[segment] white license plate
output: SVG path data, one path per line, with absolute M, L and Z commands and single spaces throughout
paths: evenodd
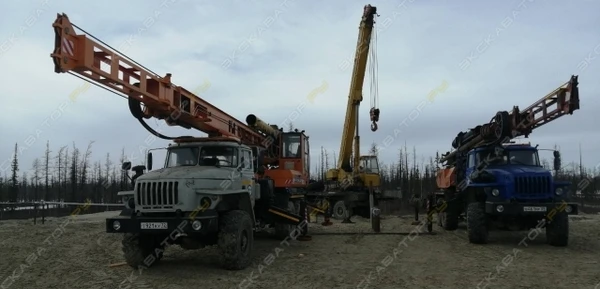
M 545 212 L 547 211 L 547 207 L 539 207 L 529 206 L 525 206 L 524 208 L 523 206 L 523 211 L 528 212 Z
M 152 223 L 147 222 L 143 222 L 142 224 L 141 222 L 141 229 L 168 229 L 168 225 L 167 222 L 150 222 Z

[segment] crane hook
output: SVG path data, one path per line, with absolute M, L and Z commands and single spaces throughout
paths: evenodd
M 377 122 L 379 121 L 379 117 L 380 111 L 378 108 L 372 107 L 370 110 L 370 118 L 372 122 L 371 127 L 371 131 L 375 132 L 378 128 Z

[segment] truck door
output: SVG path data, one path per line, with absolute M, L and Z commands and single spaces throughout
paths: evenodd
M 250 149 L 242 148 L 240 151 L 240 164 L 239 164 L 242 182 L 243 189 L 249 190 L 248 191 L 252 197 L 253 204 L 255 200 L 252 189 L 254 186 L 254 165 L 252 152 Z

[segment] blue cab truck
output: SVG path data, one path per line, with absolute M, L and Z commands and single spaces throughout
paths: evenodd
M 438 170 L 436 179 L 438 190 L 427 197 L 426 204 L 428 215 L 428 231 L 432 230 L 432 214 L 437 212 L 439 225 L 449 231 L 456 230 L 462 217 L 466 220 L 469 243 L 480 244 L 488 243 L 489 230 L 495 229 L 516 231 L 521 230 L 541 230 L 545 228 L 547 243 L 553 246 L 567 246 L 569 238 L 569 216 L 578 214 L 578 204 L 569 201 L 570 193 L 570 183 L 555 180 L 552 172 L 541 165 L 537 146 L 533 147 L 529 144 L 515 144 L 512 140 L 520 136 L 528 137 L 532 130 L 553 120 L 579 109 L 579 101 L 577 85 L 577 76 L 572 76 L 570 81 L 521 112 L 516 105 L 511 112 L 505 111 L 498 112 L 490 122 L 458 134 L 452 144 L 454 151 L 446 153 L 437 160 L 445 166 Z M 554 151 L 554 171 L 559 172 L 561 164 L 560 152 Z

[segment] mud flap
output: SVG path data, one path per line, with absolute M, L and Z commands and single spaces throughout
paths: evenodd
M 303 217 L 289 212 L 288 211 L 275 206 L 271 206 L 268 211 L 272 216 L 275 221 L 279 223 L 288 224 L 297 226 L 303 222 Z
M 133 210 L 131 209 L 124 209 L 120 212 L 119 216 L 132 216 L 133 214 Z

